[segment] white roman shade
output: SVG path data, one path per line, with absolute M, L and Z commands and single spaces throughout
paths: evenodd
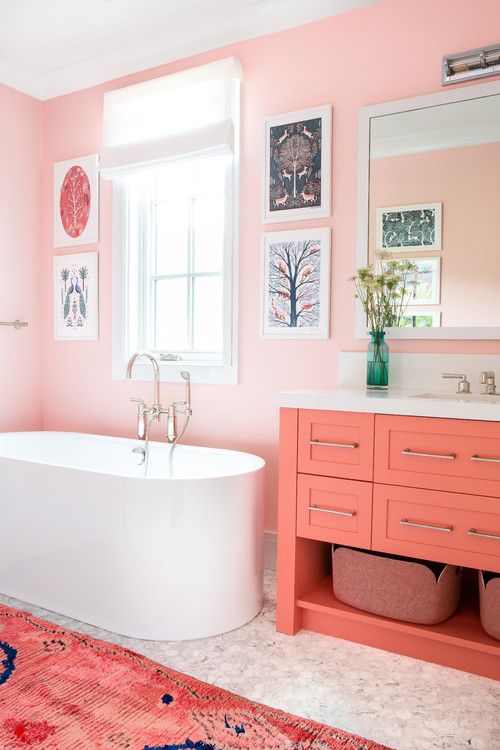
M 233 149 L 235 125 L 239 103 L 239 82 L 241 78 L 241 66 L 237 58 L 227 58 L 216 62 L 106 93 L 104 97 L 103 144 L 100 167 L 102 176 L 110 178 L 124 172 L 157 165 L 171 159 L 204 152 Z

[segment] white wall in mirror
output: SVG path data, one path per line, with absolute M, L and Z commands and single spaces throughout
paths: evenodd
M 440 93 L 366 107 L 360 110 L 358 180 L 358 267 L 373 262 L 377 248 L 384 247 L 396 258 L 409 258 L 421 267 L 415 300 L 409 305 L 404 328 L 390 328 L 390 338 L 417 339 L 500 339 L 500 146 L 500 82 L 495 81 Z M 366 324 L 362 309 L 357 305 L 357 336 L 366 337 Z

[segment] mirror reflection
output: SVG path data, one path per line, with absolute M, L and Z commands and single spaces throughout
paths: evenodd
M 409 258 L 419 267 L 418 282 L 403 323 L 404 327 L 500 326 L 500 95 L 496 95 L 375 117 L 370 119 L 369 248 L 369 263 L 373 262 L 375 253 L 383 249 L 396 258 Z

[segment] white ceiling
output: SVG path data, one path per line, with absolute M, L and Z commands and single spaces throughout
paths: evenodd
M 267 34 L 372 4 L 381 0 L 0 0 L 0 82 L 41 99 L 46 99 L 97 84 L 114 78 L 235 42 Z

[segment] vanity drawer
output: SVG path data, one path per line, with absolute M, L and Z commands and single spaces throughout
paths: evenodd
M 375 484 L 373 498 L 373 517 L 372 548 L 380 551 L 500 572 L 500 500 L 495 498 L 404 487 Z
M 372 497 L 373 485 L 370 483 L 316 476 L 298 475 L 297 502 L 297 534 L 303 537 L 328 542 L 366 547 L 370 549 L 371 539 Z
M 464 420 L 376 415 L 375 481 L 385 483 L 500 497 L 500 423 Z
M 298 468 L 299 472 L 344 478 L 349 478 L 370 481 L 373 477 L 374 414 L 327 411 L 300 410 L 299 415 L 298 450 Z

